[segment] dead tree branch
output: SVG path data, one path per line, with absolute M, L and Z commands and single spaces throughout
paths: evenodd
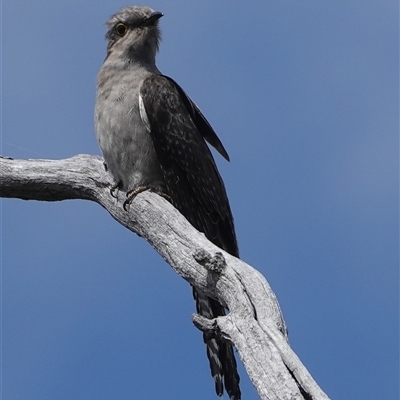
M 111 176 L 106 172 L 101 157 L 79 155 L 65 160 L 14 160 L 0 157 L 0 195 L 4 198 L 17 198 L 27 200 L 56 201 L 71 199 L 84 199 L 96 202 L 106 209 L 114 219 L 149 242 L 155 249 L 180 276 L 226 306 L 230 311 L 227 316 L 209 320 L 195 314 L 192 321 L 199 329 L 219 335 L 233 343 L 261 399 L 275 400 L 312 399 L 319 400 L 328 399 L 288 344 L 286 327 L 276 297 L 266 280 L 257 270 L 213 245 L 204 235 L 195 230 L 179 212 L 163 198 L 148 191 L 137 196 L 126 213 L 122 206 L 126 194 L 120 192 L 116 199 L 109 193 L 113 182 Z

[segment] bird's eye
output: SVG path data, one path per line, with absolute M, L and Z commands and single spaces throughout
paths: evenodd
M 123 36 L 125 35 L 128 29 L 126 25 L 122 23 L 118 23 L 116 26 L 116 31 L 118 35 L 122 37 Z

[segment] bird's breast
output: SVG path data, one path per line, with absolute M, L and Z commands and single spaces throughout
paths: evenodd
M 116 86 L 99 88 L 96 103 L 95 121 L 97 138 L 108 168 L 117 182 L 122 181 L 123 189 L 128 190 L 138 186 L 147 186 L 162 190 L 163 180 L 161 171 L 152 140 L 148 131 L 140 116 L 139 105 L 139 89 L 120 81 Z

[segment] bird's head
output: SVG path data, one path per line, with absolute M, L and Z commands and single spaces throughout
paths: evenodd
M 107 58 L 112 54 L 118 57 L 122 57 L 127 61 L 134 61 L 148 63 L 154 63 L 155 57 L 158 49 L 161 33 L 158 27 L 158 20 L 164 15 L 148 7 L 130 6 L 124 8 L 119 12 L 111 16 L 106 25 L 108 29 L 106 36 L 108 40 L 107 53 Z

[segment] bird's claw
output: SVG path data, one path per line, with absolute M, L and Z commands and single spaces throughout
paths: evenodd
M 118 193 L 122 186 L 122 181 L 120 181 L 110 189 L 110 193 L 112 197 L 116 198 L 118 197 Z
M 149 190 L 149 188 L 144 186 L 140 186 L 138 187 L 137 187 L 128 191 L 126 195 L 127 197 L 127 198 L 123 204 L 123 207 L 125 211 L 128 211 L 128 208 L 129 206 L 137 195 L 147 190 Z
M 140 186 L 128 191 L 126 195 L 128 197 L 127 198 L 123 204 L 124 211 L 128 211 L 129 206 L 137 195 L 143 192 L 148 190 L 159 195 L 164 198 L 168 201 L 171 202 L 171 200 L 170 196 L 160 191 L 148 187 L 142 186 Z

